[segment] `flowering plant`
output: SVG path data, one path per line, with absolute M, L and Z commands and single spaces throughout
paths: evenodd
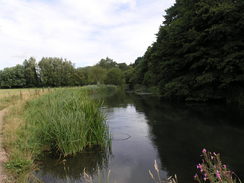
M 220 154 L 209 152 L 205 149 L 203 149 L 202 152 L 203 159 L 202 162 L 197 165 L 198 172 L 199 173 L 195 174 L 194 179 L 200 183 L 206 182 L 215 183 L 241 183 L 241 181 L 237 176 L 235 173 L 228 169 L 226 165 L 221 162 L 220 158 Z

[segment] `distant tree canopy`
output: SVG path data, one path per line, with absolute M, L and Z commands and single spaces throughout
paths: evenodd
M 26 82 L 25 73 L 24 67 L 21 65 L 16 65 L 15 67 L 7 68 L 3 69 L 5 70 L 0 71 L 0 80 L 1 88 L 20 88 L 26 86 Z
M 75 84 L 74 77 L 75 69 L 73 64 L 69 61 L 58 58 L 42 58 L 38 65 L 40 70 L 40 76 L 41 82 L 43 86 L 50 86 L 54 87 L 61 86 L 72 86 Z
M 125 84 L 124 73 L 131 67 L 124 63 L 117 63 L 110 58 L 102 59 L 99 63 L 94 66 L 87 67 L 81 68 L 75 68 L 73 63 L 65 59 L 59 58 L 42 58 L 40 62 L 36 62 L 35 58 L 31 57 L 30 59 L 24 61 L 22 65 L 17 65 L 14 67 L 6 68 L 0 71 L 0 88 L 12 88 L 35 87 L 48 87 L 71 86 L 79 86 L 91 84 L 106 84 L 123 85 Z
M 147 86 L 158 86 L 162 95 L 168 98 L 175 98 L 192 101 L 225 100 L 232 98 L 243 96 L 244 76 L 244 0 L 177 0 L 175 4 L 170 8 L 166 12 L 165 20 L 159 30 L 156 42 L 149 47 L 143 57 L 138 58 L 134 65 L 135 72 L 131 77 L 131 81 L 134 85 L 138 83 Z
M 26 85 L 27 87 L 31 87 L 38 86 L 40 83 L 38 76 L 38 73 L 36 69 L 37 69 L 37 64 L 35 58 L 31 57 L 29 60 L 25 60 L 23 63 L 24 75 L 26 81 Z

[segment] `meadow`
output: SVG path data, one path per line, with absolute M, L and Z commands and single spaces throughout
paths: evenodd
M 24 96 L 27 97 L 25 96 L 30 96 L 34 94 L 37 90 L 38 89 L 0 89 L 0 110 L 1 110 L 12 104 L 20 99 Z

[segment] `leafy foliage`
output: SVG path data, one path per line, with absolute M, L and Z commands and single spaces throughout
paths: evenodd
M 183 100 L 205 101 L 212 100 L 235 100 L 235 96 L 241 96 L 243 92 L 244 80 L 244 38 L 243 34 L 244 28 L 244 2 L 241 0 L 184 0 L 177 0 L 174 6 L 168 9 L 162 26 L 161 26 L 157 35 L 157 41 L 149 47 L 143 57 L 138 58 L 134 64 L 135 72 L 133 78 L 135 79 L 134 83 L 141 84 L 148 86 L 159 86 L 162 95 L 168 98 L 175 98 Z
M 88 67 L 80 68 L 76 68 L 72 62 L 65 59 L 59 58 L 42 58 L 38 64 L 35 59 L 36 58 L 31 57 L 30 59 L 24 61 L 22 65 L 17 65 L 14 67 L 6 68 L 0 72 L 0 88 L 13 88 L 36 87 L 49 87 L 72 86 L 80 86 L 92 84 L 105 84 L 124 85 L 125 75 L 127 71 L 133 68 L 125 63 L 118 63 L 107 57 L 106 59 L 101 59 L 96 65 Z M 131 77 L 131 74 L 126 76 Z

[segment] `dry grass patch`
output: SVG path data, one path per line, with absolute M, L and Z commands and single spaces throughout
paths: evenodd
M 29 172 L 34 169 L 33 156 L 33 152 L 29 145 L 28 138 L 28 134 L 21 130 L 21 129 L 25 127 L 26 123 L 24 116 L 24 113 L 26 102 L 38 97 L 50 91 L 44 89 L 36 90 L 21 90 L 18 95 L 16 95 L 16 91 L 12 92 L 13 96 L 17 96 L 17 99 L 10 102 L 6 104 L 8 106 L 7 112 L 4 118 L 3 131 L 3 145 L 7 152 L 8 156 L 8 160 L 5 164 L 6 169 L 10 174 L 14 176 L 15 182 L 21 183 L 23 182 L 27 182 Z M 3 100 L 4 99 L 2 90 L 0 93 Z M 13 180 L 10 182 L 14 182 Z

